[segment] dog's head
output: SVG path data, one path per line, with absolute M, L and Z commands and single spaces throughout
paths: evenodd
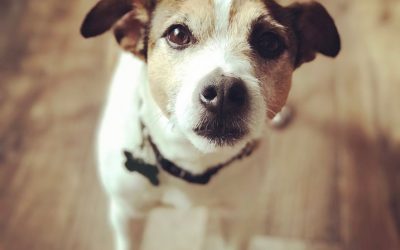
M 333 20 L 323 6 L 315 2 L 297 3 L 284 7 L 271 0 L 102 0 L 87 14 L 80 32 L 86 37 L 96 36 L 112 28 L 117 41 L 126 50 L 130 51 L 147 63 L 150 88 L 153 98 L 166 117 L 198 148 L 222 147 L 259 136 L 267 118 L 272 118 L 285 104 L 290 88 L 293 71 L 301 65 L 314 59 L 317 52 L 332 57 L 336 56 L 340 49 L 340 39 Z

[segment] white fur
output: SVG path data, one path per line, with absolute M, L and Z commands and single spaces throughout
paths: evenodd
M 226 32 L 227 29 L 228 31 L 229 21 L 230 11 L 232 3 L 232 0 L 214 0 L 214 5 L 216 21 L 216 27 L 217 33 L 223 32 L 222 33 Z

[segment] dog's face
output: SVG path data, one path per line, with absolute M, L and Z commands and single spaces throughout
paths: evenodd
M 317 52 L 333 57 L 337 55 L 340 49 L 340 39 L 333 20 L 321 5 L 314 2 L 283 7 L 270 0 L 102 0 L 92 10 L 86 18 L 82 27 L 82 34 L 86 37 L 98 35 L 112 27 L 117 40 L 123 48 L 132 52 L 147 62 L 150 88 L 152 96 L 166 117 L 196 146 L 201 149 L 227 146 L 259 136 L 267 118 L 272 118 L 285 104 L 290 88 L 293 71 L 303 63 L 313 60 Z

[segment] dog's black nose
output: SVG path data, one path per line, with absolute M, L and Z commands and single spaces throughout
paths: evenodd
M 232 113 L 241 111 L 247 104 L 248 98 L 248 94 L 244 82 L 240 79 L 233 77 L 226 76 L 222 76 L 216 81 L 212 84 L 204 87 L 200 94 L 200 100 L 202 104 L 209 112 L 221 114 L 228 113 Z

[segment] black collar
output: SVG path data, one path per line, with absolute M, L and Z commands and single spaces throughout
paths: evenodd
M 156 166 L 144 163 L 144 161 L 140 159 L 135 158 L 130 152 L 124 150 L 124 154 L 126 158 L 125 166 L 129 171 L 134 172 L 136 171 L 146 177 L 153 185 L 158 186 L 159 184 L 158 176 L 159 172 L 158 166 L 171 175 L 183 180 L 189 183 L 201 185 L 205 185 L 210 181 L 212 177 L 216 175 L 219 171 L 233 162 L 241 159 L 250 155 L 257 146 L 259 142 L 255 141 L 249 143 L 236 155 L 227 161 L 223 163 L 210 167 L 204 172 L 200 174 L 194 174 L 176 165 L 172 162 L 164 158 L 153 141 L 152 141 L 151 137 L 148 137 L 148 141 L 152 148 L 155 155 L 156 161 Z

